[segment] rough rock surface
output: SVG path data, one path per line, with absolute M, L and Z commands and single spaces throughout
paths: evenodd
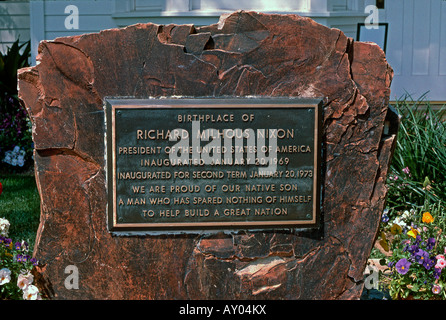
M 19 94 L 32 119 L 35 150 L 35 172 L 41 199 L 41 220 L 34 254 L 42 263 L 39 272 L 42 287 L 50 298 L 61 299 L 358 299 L 363 287 L 363 272 L 376 235 L 386 196 L 385 179 L 395 140 L 395 121 L 391 122 L 390 134 L 383 133 L 388 113 L 389 88 L 393 74 L 382 50 L 375 44 L 355 42 L 336 29 L 330 29 L 307 18 L 294 15 L 273 15 L 239 11 L 221 18 L 218 24 L 207 26 L 141 24 L 79 36 L 61 38 L 40 43 L 37 66 L 19 70 Z M 300 232 L 249 231 L 133 237 L 115 237 L 106 228 L 106 200 L 103 99 L 109 95 L 141 98 L 167 96 L 249 96 L 296 96 L 308 98 L 324 97 L 323 141 L 325 146 L 322 235 L 317 237 Z M 79 290 L 67 290 L 64 285 L 67 265 L 76 265 L 79 271 Z

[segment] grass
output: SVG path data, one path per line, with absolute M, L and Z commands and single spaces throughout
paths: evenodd
M 33 249 L 40 218 L 40 200 L 35 181 L 34 175 L 28 174 L 0 174 L 0 181 L 3 187 L 3 191 L 0 197 L 0 217 L 5 218 L 10 221 L 9 237 L 15 241 L 26 240 Z
M 405 99 L 397 102 L 395 106 L 402 117 L 396 146 L 390 170 L 391 174 L 388 181 L 389 193 L 387 201 L 390 208 L 401 210 L 409 209 L 418 205 L 423 205 L 426 200 L 433 202 L 444 201 L 446 197 L 446 181 L 445 177 L 446 167 L 446 125 L 444 121 L 446 117 L 446 106 L 435 111 L 423 97 L 416 101 Z

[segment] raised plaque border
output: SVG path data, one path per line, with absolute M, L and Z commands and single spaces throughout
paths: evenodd
M 166 98 L 138 99 L 121 97 L 104 98 L 105 124 L 105 140 L 106 146 L 105 150 L 107 187 L 107 223 L 109 232 L 137 232 L 164 231 L 183 231 L 239 229 L 264 229 L 315 228 L 320 225 L 322 204 L 321 195 L 322 189 L 321 184 L 321 177 L 322 143 L 321 139 L 322 115 L 322 99 L 310 99 L 289 97 L 285 98 L 270 98 L 260 97 L 238 98 Z M 311 108 L 315 109 L 314 142 L 313 207 L 312 220 L 271 221 L 245 221 L 223 222 L 200 222 L 144 223 L 117 223 L 116 218 L 116 146 L 115 117 L 117 109 L 135 109 L 170 108 L 188 108 L 192 109 L 205 108 L 220 108 L 224 109 L 239 108 L 245 109 L 268 108 Z

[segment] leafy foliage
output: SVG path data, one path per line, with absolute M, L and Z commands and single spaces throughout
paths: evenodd
M 28 59 L 30 55 L 30 41 L 26 42 L 20 45 L 18 40 L 8 49 L 6 54 L 0 53 L 0 91 L 4 94 L 17 98 L 17 73 L 18 69 L 23 68 L 28 66 Z
M 396 107 L 402 117 L 395 151 L 388 180 L 389 191 L 388 196 L 388 207 L 392 210 L 405 210 L 416 206 L 423 205 L 425 201 L 437 202 L 446 200 L 446 126 L 444 122 L 446 115 L 446 107 L 438 111 L 432 109 L 429 102 L 424 101 L 423 97 L 417 101 L 407 99 L 396 102 Z
M 17 71 L 21 68 L 28 66 L 28 60 L 30 53 L 30 41 L 20 44 L 18 39 L 8 50 L 6 54 L 0 53 L 0 163 L 3 167 L 6 166 L 8 171 L 18 171 L 25 169 L 31 165 L 32 151 L 31 125 L 26 110 L 20 103 L 18 99 L 17 84 Z
M 383 278 L 389 285 L 389 293 L 393 299 L 404 299 L 409 297 L 417 299 L 446 299 L 446 251 L 446 180 L 445 176 L 446 168 L 446 129 L 444 121 L 446 117 L 446 109 L 434 110 L 422 96 L 419 100 L 415 101 L 407 97 L 397 102 L 395 106 L 401 117 L 400 129 L 387 183 L 389 190 L 387 200 L 387 207 L 383 215 L 380 231 L 379 245 L 387 252 L 387 258 L 382 260 L 383 264 L 387 263 L 391 272 L 387 279 Z

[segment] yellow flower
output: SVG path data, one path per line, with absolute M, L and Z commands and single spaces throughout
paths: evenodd
M 418 231 L 413 228 L 411 228 L 411 230 L 407 232 L 407 235 L 412 236 L 410 237 L 416 238 L 417 234 L 418 236 Z
M 397 224 L 393 224 L 391 228 L 391 233 L 394 235 L 403 233 L 402 232 L 402 230 L 401 226 Z
M 431 223 L 435 220 L 434 219 L 430 213 L 429 212 L 425 212 L 422 217 L 422 222 L 427 223 Z

